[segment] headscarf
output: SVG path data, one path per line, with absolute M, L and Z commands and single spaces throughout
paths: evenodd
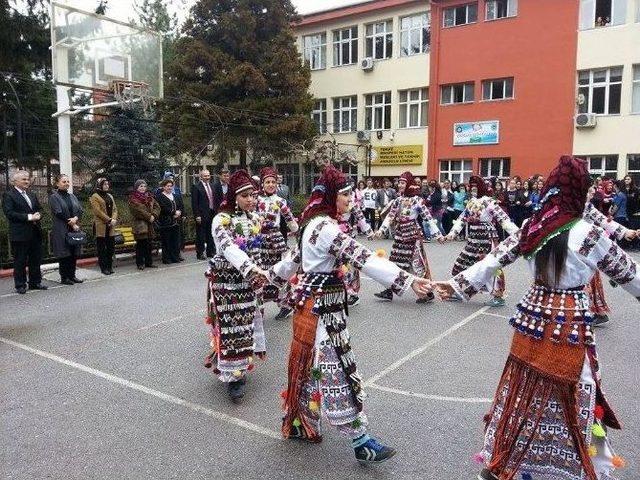
M 489 196 L 489 190 L 483 178 L 476 175 L 472 175 L 469 180 L 469 193 L 472 187 L 477 187 L 477 197 L 480 198 L 484 196 Z
M 103 191 L 103 187 L 104 183 L 108 182 L 108 179 L 104 177 L 101 177 L 96 180 L 96 192 L 100 194 L 106 193 Z
M 277 181 L 277 171 L 271 167 L 265 167 L 260 170 L 260 180 L 263 184 L 265 180 L 270 177 Z
M 134 203 L 149 204 L 153 201 L 153 196 L 148 190 L 143 193 L 138 191 L 139 186 L 143 184 L 148 184 L 144 179 L 138 179 L 134 184 L 134 189 L 129 196 L 129 200 Z
M 399 180 L 402 180 L 406 182 L 407 186 L 406 188 L 414 184 L 414 177 L 412 173 L 408 171 L 406 171 L 400 175 Z
M 220 207 L 220 210 L 229 213 L 235 212 L 236 206 L 236 195 L 248 189 L 258 190 L 258 187 L 246 170 L 242 169 L 234 172 L 230 177 L 228 187 L 225 198 Z
M 338 194 L 351 191 L 352 187 L 344 173 L 338 170 L 334 166 L 330 165 L 324 169 L 322 174 L 313 189 L 308 203 L 302 213 L 300 219 L 300 223 L 303 227 L 313 218 L 319 215 L 327 215 L 333 218 L 337 218 L 337 214 L 336 203 Z
M 568 155 L 560 157 L 558 166 L 551 172 L 540 194 L 541 200 L 532 216 L 522 229 L 520 244 L 520 250 L 525 258 L 530 258 L 545 245 L 548 240 L 569 229 L 581 218 L 584 210 L 587 193 L 591 182 L 585 161 Z

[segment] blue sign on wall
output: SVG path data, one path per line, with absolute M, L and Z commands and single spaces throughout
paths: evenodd
M 453 127 L 453 146 L 484 145 L 499 144 L 499 121 L 481 121 L 479 122 L 471 122 L 455 123 Z

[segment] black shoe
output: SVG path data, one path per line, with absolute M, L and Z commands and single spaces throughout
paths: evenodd
M 599 326 L 601 326 L 609 322 L 610 320 L 608 316 L 609 315 L 603 314 L 605 315 L 594 315 L 593 325 L 594 327 Z
M 144 265 L 139 265 L 138 264 L 137 269 L 142 271 L 143 269 L 144 271 L 145 267 Z
M 197 254 L 197 257 L 196 255 L 197 260 L 206 260 L 206 258 L 204 254 Z
M 433 293 L 429 293 L 426 297 L 420 298 L 416 300 L 416 303 L 419 304 L 427 304 L 433 302 L 433 301 L 435 297 Z
M 74 278 L 71 278 L 72 282 L 78 284 L 82 283 L 85 281 L 76 277 L 72 277 Z
M 69 279 L 63 279 L 61 282 L 61 284 L 66 285 L 74 285 L 74 284 L 73 280 Z
M 150 268 L 155 269 L 159 267 L 156 265 L 150 264 L 143 266 L 146 268 Z
M 173 263 L 173 262 L 166 260 L 162 260 L 162 263 L 165 264 L 169 264 Z
M 393 448 L 380 444 L 375 438 L 371 437 L 363 444 L 354 448 L 355 458 L 361 463 L 381 463 L 389 459 L 397 453 Z
M 112 272 L 106 269 L 102 269 L 101 272 L 104 275 L 111 275 L 112 273 Z
M 29 285 L 29 289 L 32 290 L 48 290 L 48 287 L 44 285 L 40 284 L 36 284 L 38 285 L 30 286 Z
M 245 391 L 245 380 L 244 379 L 237 381 L 228 383 L 228 392 L 232 401 L 237 402 L 244 397 Z
M 281 308 L 277 315 L 274 318 L 274 320 L 284 320 L 292 313 L 292 309 L 288 308 Z
M 110 274 L 114 274 L 114 270 L 111 268 L 108 269 L 108 270 Z
M 20 287 L 16 287 L 16 292 L 19 294 L 26 294 L 27 290 L 28 289 L 24 286 Z
M 349 307 L 352 307 L 358 305 L 360 302 L 360 298 L 356 295 L 349 295 L 348 298 L 347 303 Z
M 181 256 L 178 257 L 178 262 L 184 262 L 185 260 L 185 258 Z
M 486 468 L 481 470 L 481 471 L 478 475 L 478 480 L 498 480 L 498 477 L 496 476 L 491 472 L 487 469 Z
M 374 296 L 380 299 L 387 301 L 392 301 L 393 297 L 393 293 L 390 289 L 386 289 L 381 292 L 374 294 Z

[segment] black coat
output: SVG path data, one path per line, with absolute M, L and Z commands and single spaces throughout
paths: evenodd
M 160 213 L 157 222 L 158 227 L 162 229 L 163 228 L 172 227 L 177 225 L 177 220 L 174 216 L 175 212 L 180 209 L 178 206 L 178 198 L 174 194 L 174 201 L 172 201 L 162 193 L 158 193 L 155 197 L 160 207 Z
M 67 219 L 77 216 L 79 219 L 82 215 L 83 209 L 75 195 L 69 194 L 72 206 L 71 211 L 62 196 L 62 195 L 55 191 L 49 198 L 49 203 L 53 216 L 53 223 L 51 233 L 51 248 L 55 257 L 62 258 L 72 255 L 66 242 L 66 234 L 71 231 L 67 223 Z
M 199 217 L 206 221 L 212 219 L 216 211 L 216 195 L 213 184 L 209 183 L 213 199 L 214 211 L 212 212 L 209 206 L 209 200 L 203 183 L 199 181 L 192 187 L 191 196 L 191 204 L 194 218 Z
M 29 192 L 26 193 L 32 204 L 31 208 L 16 188 L 12 187 L 4 193 L 3 200 L 3 210 L 9 222 L 10 240 L 17 242 L 28 242 L 33 240 L 42 238 L 42 229 L 40 221 L 32 222 L 28 221 L 28 215 L 33 214 L 38 212 L 42 213 L 42 208 L 40 203 L 35 195 Z
M 218 212 L 221 204 L 224 200 L 224 195 L 222 187 L 222 184 L 219 179 L 216 179 L 213 184 L 214 204 L 214 212 Z

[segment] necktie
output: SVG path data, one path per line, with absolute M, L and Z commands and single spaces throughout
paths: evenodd
M 26 193 L 27 192 L 22 191 L 20 192 L 27 203 L 29 205 L 30 209 L 33 209 L 33 206 L 31 201 Z
M 211 193 L 210 186 L 208 183 L 204 183 L 205 190 L 208 198 L 209 207 L 212 211 L 214 207 L 212 194 Z

